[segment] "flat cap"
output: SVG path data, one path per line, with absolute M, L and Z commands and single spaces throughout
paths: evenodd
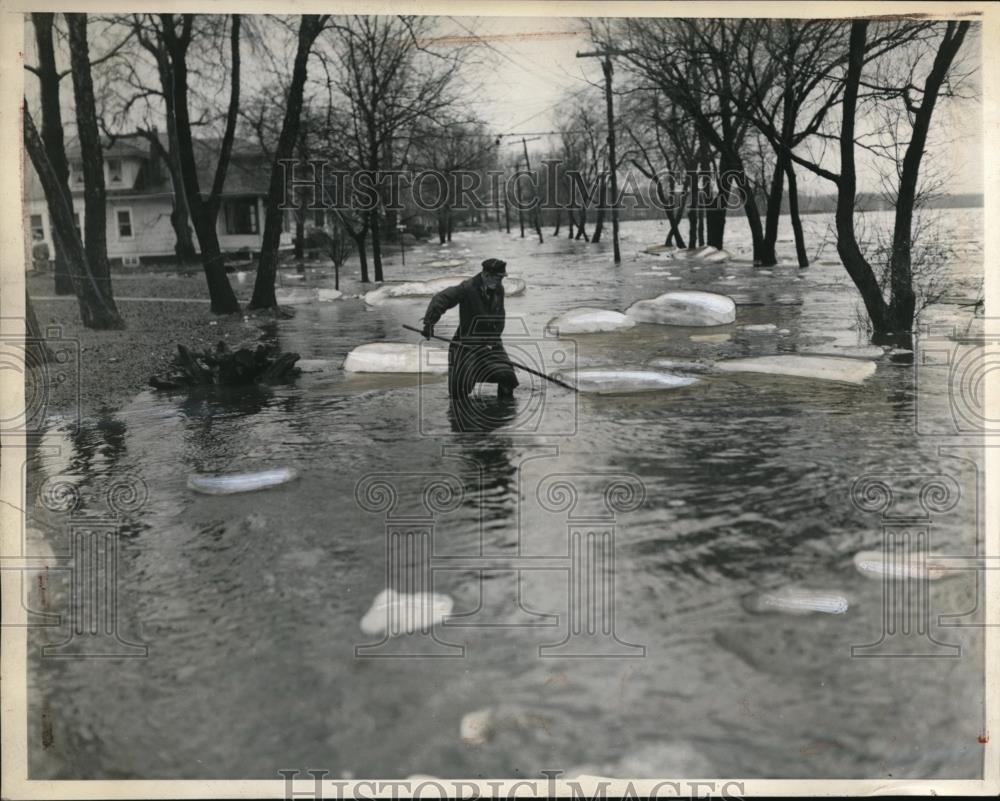
M 481 265 L 484 270 L 488 273 L 506 275 L 506 262 L 502 260 L 494 258 L 490 258 L 483 261 Z

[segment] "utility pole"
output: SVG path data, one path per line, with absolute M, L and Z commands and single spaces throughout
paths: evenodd
M 608 133 L 607 143 L 610 164 L 611 204 L 614 260 L 616 264 L 621 262 L 619 239 L 618 199 L 616 146 L 614 120 L 612 87 L 613 65 L 611 59 L 611 55 L 622 55 L 628 51 L 606 50 L 581 53 L 576 53 L 576 58 L 595 57 L 602 57 L 602 69 L 604 75 Z
M 540 225 L 540 221 L 539 198 L 536 190 L 535 197 L 535 205 L 532 213 L 534 225 L 539 238 L 540 244 L 544 243 L 543 237 Z M 531 172 L 530 162 L 526 144 L 527 140 L 522 136 L 522 143 L 526 166 L 526 171 L 529 175 Z M 522 235 L 523 237 L 523 228 Z

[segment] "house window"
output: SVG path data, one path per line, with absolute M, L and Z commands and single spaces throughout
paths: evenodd
M 257 199 L 252 197 L 230 199 L 225 202 L 225 217 L 226 233 L 232 235 L 240 235 L 257 234 L 259 230 Z
M 122 179 L 122 164 L 120 159 L 108 159 L 107 163 L 108 167 L 109 181 L 112 183 L 121 183 Z
M 131 239 L 133 236 L 133 226 L 131 209 L 118 209 L 116 212 L 116 220 L 119 239 Z
M 44 239 L 45 232 L 44 227 L 43 216 L 40 214 L 30 215 L 30 221 L 29 221 L 32 240 Z

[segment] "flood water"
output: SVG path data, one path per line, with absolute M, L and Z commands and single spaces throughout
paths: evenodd
M 472 422 L 449 408 L 444 379 L 346 374 L 338 367 L 352 347 L 372 341 L 418 341 L 401 323 L 417 324 L 427 300 L 395 300 L 374 308 L 350 299 L 304 305 L 273 331 L 281 348 L 335 364 L 329 372 L 304 374 L 291 385 L 233 394 L 142 393 L 118 412 L 85 419 L 77 430 L 54 417 L 28 464 L 28 544 L 69 558 L 80 515 L 107 515 L 107 491 L 126 480 L 138 495 L 117 495 L 117 639 L 105 636 L 105 658 L 68 658 L 74 643 L 43 658 L 41 648 L 67 640 L 68 625 L 30 630 L 31 778 L 277 778 L 279 769 L 327 769 L 332 777 L 538 777 L 541 770 L 651 776 L 973 778 L 982 772 L 983 637 L 975 625 L 939 627 L 938 616 L 981 623 L 975 573 L 935 583 L 930 598 L 933 640 L 961 647 L 960 656 L 916 633 L 897 644 L 910 658 L 852 658 L 852 647 L 878 642 L 883 632 L 883 585 L 855 569 L 853 554 L 882 547 L 881 517 L 851 501 L 852 483 L 867 474 L 949 477 L 961 496 L 954 507 L 932 515 L 932 549 L 947 554 L 976 553 L 982 440 L 953 435 L 946 372 L 885 355 L 863 386 L 749 375 L 707 375 L 688 388 L 623 395 L 574 395 L 523 375 L 513 407 L 481 398 Z M 744 221 L 727 224 L 728 264 L 691 263 L 637 253 L 665 236 L 658 222 L 622 225 L 623 264 L 614 267 L 609 248 L 547 236 L 544 244 L 504 233 L 458 233 L 449 247 L 426 244 L 391 255 L 386 277 L 415 279 L 472 274 L 483 257 L 502 256 L 528 290 L 506 301 L 511 356 L 564 353 L 562 367 L 640 368 L 656 358 L 709 360 L 800 351 L 811 346 L 866 344 L 856 325 L 860 301 L 831 244 L 804 272 L 796 268 L 790 234 L 778 243 L 782 262 L 766 276 L 753 269 Z M 728 293 L 738 301 L 736 324 L 707 330 L 641 325 L 627 331 L 555 340 L 543 332 L 548 319 L 576 305 L 618 309 L 675 288 Z M 399 637 L 358 654 L 355 647 L 381 642 L 358 628 L 377 594 L 420 568 L 420 552 L 388 553 L 387 532 L 432 530 L 432 590 L 454 598 L 454 616 L 427 636 Z M 982 211 L 943 211 L 954 237 L 946 300 L 976 299 L 982 272 Z M 850 602 L 845 614 L 783 615 L 748 611 L 747 594 L 792 586 L 842 595 Z M 294 467 L 300 478 L 276 489 L 225 497 L 198 495 L 185 487 L 190 473 L 250 471 Z M 579 567 L 600 583 L 613 574 L 613 618 L 578 602 Z M 925 320 L 946 332 L 980 330 L 969 309 L 951 302 L 930 308 Z M 588 568 L 569 554 L 573 531 L 596 532 L 614 553 Z M 31 608 L 68 609 L 69 573 L 52 569 Z M 499 722 L 485 744 L 462 743 L 462 717 L 488 707 Z M 75 513 L 46 509 L 39 496 L 62 482 L 73 484 L 80 498 Z M 818 215 L 804 220 L 812 256 L 831 220 Z M 443 255 L 469 260 L 464 268 L 438 269 L 420 264 Z M 747 332 L 740 326 L 766 323 L 791 333 Z M 458 312 L 450 312 L 437 329 L 450 336 Z M 431 499 L 424 491 L 436 482 L 450 489 Z M 391 509 L 379 486 L 397 493 Z

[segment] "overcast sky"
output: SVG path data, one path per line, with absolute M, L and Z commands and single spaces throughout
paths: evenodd
M 603 79 L 598 58 L 577 58 L 575 53 L 593 49 L 583 21 L 572 17 L 484 17 L 437 17 L 434 33 L 440 37 L 456 37 L 456 44 L 471 46 L 474 52 L 464 74 L 473 113 L 484 121 L 493 135 L 508 135 L 502 148 L 509 153 L 519 144 L 518 134 L 530 135 L 529 150 L 538 154 L 554 149 L 558 139 L 550 134 L 559 125 L 559 108 L 569 96 L 600 92 Z M 945 190 L 954 193 L 983 191 L 982 107 L 978 99 L 941 103 L 936 110 L 932 141 L 933 168 L 944 167 L 951 177 Z M 871 156 L 858 149 L 860 191 L 878 191 Z M 804 193 L 833 193 L 832 184 L 800 168 L 800 186 Z M 965 57 L 975 64 L 979 59 L 979 37 L 968 37 L 963 47 Z M 26 22 L 25 56 L 30 64 L 35 60 L 32 26 Z M 32 107 L 37 109 L 36 78 L 26 73 L 26 94 Z M 253 89 L 253 55 L 245 54 L 247 90 Z M 62 98 L 68 106 L 72 95 L 66 79 Z M 72 129 L 72 114 L 66 114 L 67 128 Z M 603 111 L 603 101 L 599 93 L 594 98 Z M 619 69 L 615 77 L 621 77 L 624 69 Z

